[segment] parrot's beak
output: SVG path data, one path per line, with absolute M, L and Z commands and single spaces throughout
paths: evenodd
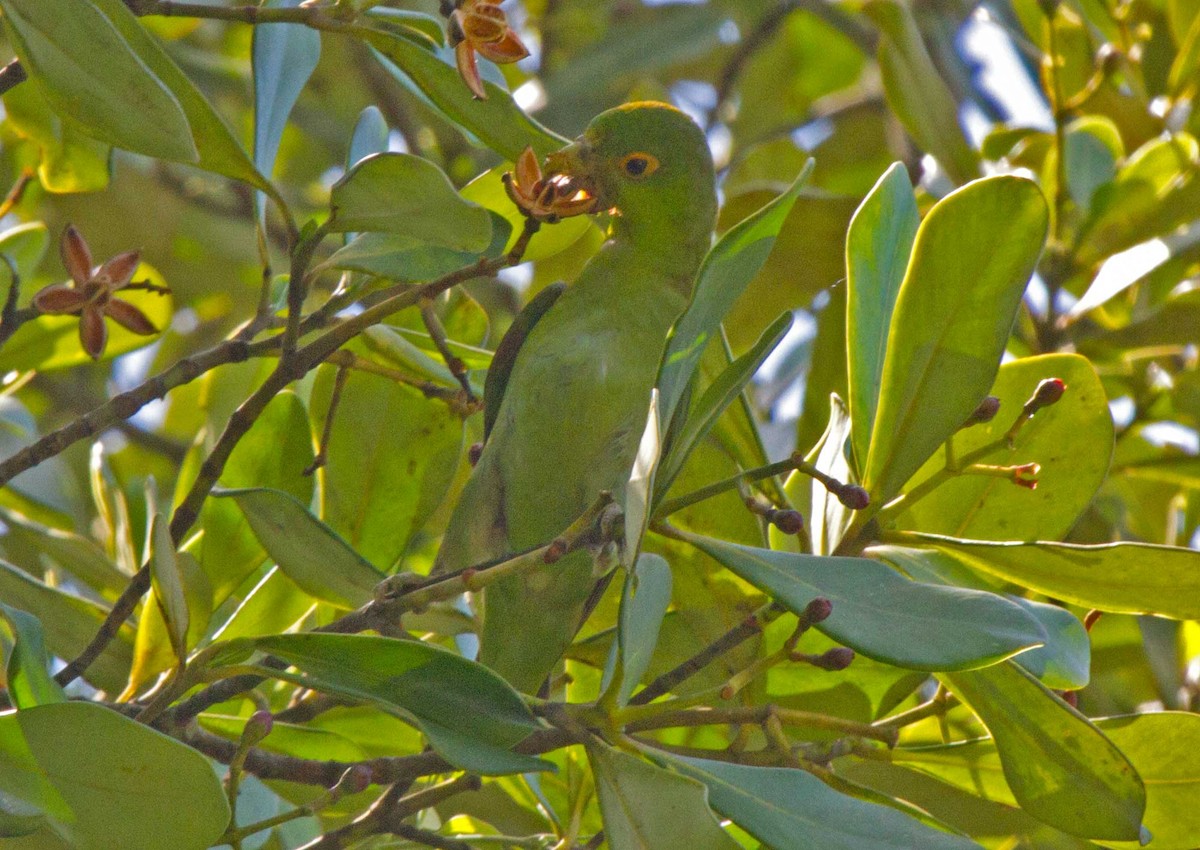
M 553 203 L 561 209 L 561 217 L 601 211 L 605 209 L 594 173 L 595 160 L 591 145 L 585 137 L 580 137 L 577 141 L 560 150 L 549 155 L 546 161 L 547 167 L 546 184 L 555 186 Z

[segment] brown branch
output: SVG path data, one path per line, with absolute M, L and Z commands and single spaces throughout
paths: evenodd
M 739 725 L 762 725 L 774 720 L 783 724 L 833 732 L 876 740 L 894 747 L 897 739 L 897 728 L 889 726 L 875 726 L 829 715 L 785 708 L 769 704 L 749 707 L 683 709 L 667 712 L 633 721 L 626 726 L 628 733 L 658 729 L 732 724 Z
M 21 83 L 28 79 L 28 74 L 18 59 L 14 59 L 0 69 L 0 95 L 2 95 Z
M 721 656 L 731 651 L 751 637 L 760 633 L 765 626 L 784 613 L 785 609 L 777 603 L 771 603 L 755 612 L 695 655 L 655 679 L 630 699 L 629 705 L 644 705 L 666 694 Z
M 170 390 L 188 383 L 219 365 L 242 362 L 250 356 L 251 348 L 244 340 L 226 340 L 210 349 L 185 359 L 134 388 L 115 396 L 110 400 L 17 452 L 0 463 L 0 487 L 21 473 L 60 453 L 76 442 L 102 432 L 118 421 L 128 419 L 150 402 L 164 397 Z

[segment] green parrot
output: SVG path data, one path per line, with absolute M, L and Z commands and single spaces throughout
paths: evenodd
M 525 551 L 552 541 L 607 489 L 620 504 L 646 422 L 651 395 L 668 332 L 687 304 L 696 273 L 710 245 L 716 212 L 714 167 L 704 134 L 688 116 L 667 104 L 632 103 L 599 114 L 576 142 L 547 158 L 552 177 L 595 198 L 592 211 L 612 211 L 610 236 L 571 286 L 532 301 L 501 344 L 509 363 L 495 366 L 487 381 L 487 439 L 475 469 L 453 513 L 434 570 L 454 571 Z M 590 554 L 579 551 L 536 571 L 499 580 L 483 590 L 480 659 L 525 692 L 535 692 L 572 641 L 595 580 Z

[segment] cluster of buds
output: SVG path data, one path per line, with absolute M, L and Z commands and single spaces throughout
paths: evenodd
M 63 262 L 71 278 L 71 283 L 50 285 L 40 290 L 32 299 L 33 305 L 40 313 L 54 315 L 78 315 L 80 319 L 79 333 L 82 347 L 95 360 L 103 355 L 107 342 L 106 316 L 133 333 L 147 336 L 157 334 L 158 330 L 139 308 L 115 297 L 115 293 L 129 286 L 140 261 L 140 251 L 124 252 L 113 257 L 98 267 L 94 267 L 91 251 L 85 239 L 74 226 L 69 225 L 64 232 L 60 247 Z M 144 283 L 142 288 L 159 290 Z
M 539 222 L 555 223 L 561 219 L 593 212 L 597 204 L 596 194 L 579 180 L 562 174 L 554 174 L 544 177 L 537 158 L 531 147 L 527 147 L 518 158 L 513 172 L 505 173 L 502 179 L 508 196 L 522 211 L 525 216 Z
M 448 34 L 449 42 L 454 49 L 457 67 L 461 77 L 477 99 L 488 99 L 477 65 L 476 53 L 498 64 L 518 62 L 530 54 L 508 22 L 506 14 L 499 6 L 499 0 L 456 0 L 456 3 L 443 3 L 443 11 L 449 17 Z
M 817 597 L 810 601 L 804 610 L 799 614 L 796 628 L 785 644 L 785 649 L 790 660 L 810 664 L 820 669 L 831 671 L 845 670 L 855 659 L 855 652 L 847 647 L 834 647 L 821 654 L 804 653 L 797 650 L 797 645 L 802 635 L 815 625 L 825 620 L 832 614 L 833 608 L 831 600 L 823 597 Z

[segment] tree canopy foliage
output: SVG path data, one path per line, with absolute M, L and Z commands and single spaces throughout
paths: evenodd
M 0 837 L 12 848 L 715 848 L 1192 848 L 1200 845 L 1200 551 L 1200 118 L 1200 6 L 1191 0 L 989 0 L 983 3 L 795 0 L 443 0 L 211 0 L 0 0 L 6 51 L 0 143 L 0 377 Z M 717 167 L 718 231 L 664 348 L 630 480 L 539 546 L 453 572 L 430 572 L 521 341 L 600 249 L 613 218 L 542 168 L 602 110 L 643 99 L 675 103 L 704 129 Z M 476 658 L 482 599 L 505 576 L 543 577 L 586 550 L 596 563 L 585 615 L 543 610 L 573 642 L 541 686 L 521 691 Z M 569 434 L 589 427 L 568 409 L 548 409 Z M 563 495 L 549 492 L 516 507 L 532 514 Z

